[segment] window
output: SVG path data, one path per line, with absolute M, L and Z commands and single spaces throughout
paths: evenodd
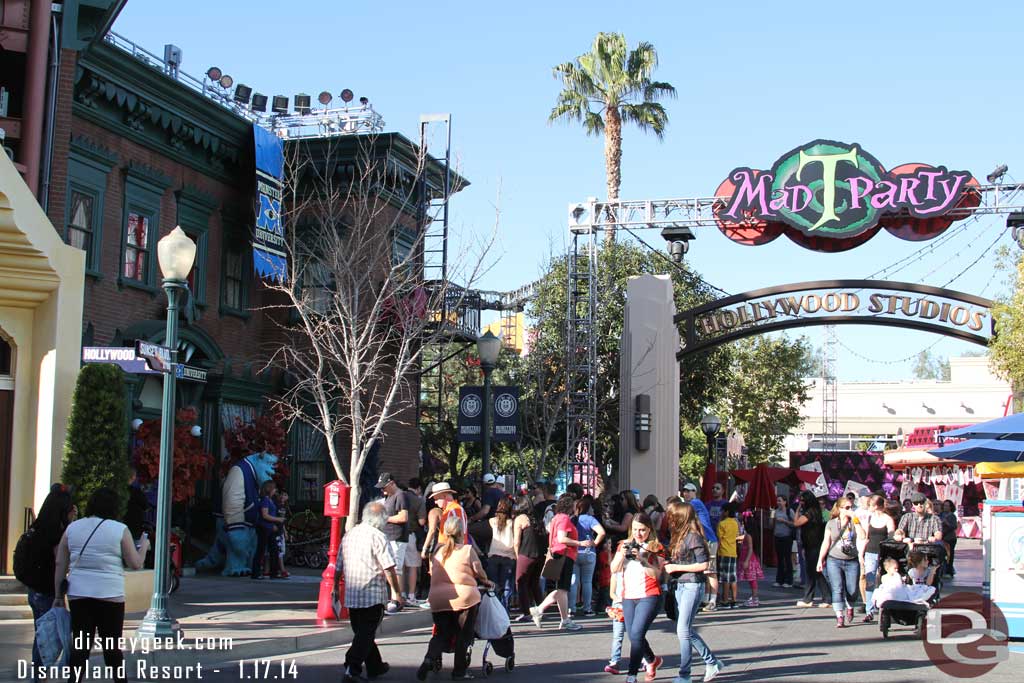
M 225 307 L 236 310 L 243 310 L 247 305 L 244 288 L 245 278 L 244 257 L 241 249 L 227 248 L 225 256 L 223 296 L 223 302 Z
M 307 264 L 304 272 L 305 286 L 309 291 L 309 301 L 311 310 L 322 315 L 326 314 L 332 305 L 332 288 L 331 283 L 332 279 L 330 271 L 326 264 L 317 260 L 310 260 Z
M 211 215 L 218 205 L 217 198 L 194 186 L 186 185 L 175 192 L 177 203 L 177 213 L 176 222 L 197 245 L 197 254 L 194 266 L 188 277 L 189 288 L 197 305 L 204 306 L 206 302 L 208 236 Z
M 68 160 L 68 183 L 63 222 L 64 230 L 63 236 L 66 243 L 85 252 L 85 263 L 86 273 L 95 277 L 101 276 L 100 254 L 103 241 L 102 233 L 104 210 L 104 198 L 110 172 L 118 159 L 112 152 L 81 137 L 75 137 L 71 142 Z
M 392 265 L 396 266 L 406 261 L 409 257 L 416 243 L 416 233 L 413 229 L 400 225 L 395 228 L 392 244 Z
M 142 282 L 148 282 L 150 225 L 150 218 L 140 213 L 130 212 L 127 217 L 126 234 L 122 275 L 124 279 Z
M 71 195 L 69 215 L 66 238 L 67 244 L 90 253 L 92 243 L 95 220 L 94 206 L 95 202 L 93 197 L 84 193 L 72 190 Z

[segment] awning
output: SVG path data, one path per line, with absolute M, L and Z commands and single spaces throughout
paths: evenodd
M 1003 463 L 990 462 L 984 463 L 978 463 L 975 467 L 975 474 L 985 479 L 1024 478 L 1024 463 L 1001 462 Z
M 884 466 L 896 469 L 902 469 L 912 467 L 925 467 L 968 466 L 972 464 L 963 461 L 943 459 L 929 454 L 926 449 L 904 448 L 887 451 L 884 455 Z

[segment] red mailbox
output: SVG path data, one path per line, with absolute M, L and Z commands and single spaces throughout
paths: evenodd
M 347 610 L 344 606 L 344 595 L 345 587 L 343 574 L 336 577 L 336 566 L 340 543 L 340 520 L 348 515 L 350 496 L 350 487 L 340 480 L 334 480 L 324 486 L 324 515 L 332 520 L 328 553 L 328 565 L 322 573 L 317 612 L 318 621 L 323 626 L 339 618 L 348 618 Z M 334 603 L 335 595 L 341 605 L 340 614 L 335 612 Z
M 335 518 L 343 518 L 348 516 L 349 505 L 350 487 L 339 480 L 334 480 L 324 486 L 324 516 Z

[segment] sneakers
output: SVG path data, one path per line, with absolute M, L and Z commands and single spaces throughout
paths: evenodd
M 656 679 L 657 670 L 663 663 L 662 657 L 656 656 L 653 662 L 649 663 L 646 667 L 646 672 L 645 681 L 650 682 Z
M 716 602 L 710 602 L 700 611 L 705 612 L 715 612 L 718 608 Z
M 520 623 L 528 621 L 532 617 L 522 614 L 510 620 L 514 623 Z
M 784 583 L 786 584 L 782 584 L 782 587 L 787 588 L 793 588 L 793 584 L 789 583 Z
M 759 602 L 758 598 L 750 597 L 744 604 L 745 607 L 759 607 Z
M 833 605 L 829 602 L 823 602 L 818 606 L 822 608 L 831 609 Z
M 620 675 L 622 672 L 618 669 L 616 665 L 610 663 L 604 667 L 604 672 L 610 674 L 616 675 Z
M 874 621 L 874 615 L 870 613 L 867 614 L 867 615 L 863 617 L 862 622 L 863 623 L 873 623 Z
M 842 616 L 837 616 L 836 619 L 837 623 L 836 624 L 836 628 L 844 628 L 846 625 L 844 621 L 844 617 Z
M 703 679 L 704 683 L 708 683 L 717 677 L 727 666 L 720 660 L 716 660 L 714 663 L 706 667 L 704 677 Z
M 397 613 L 401 611 L 401 606 L 396 601 L 390 601 L 386 604 L 385 611 L 388 614 L 393 614 Z
M 595 615 L 595 611 L 591 610 L 588 610 L 584 611 L 582 616 L 587 618 L 594 617 Z
M 854 621 L 854 610 L 851 606 L 851 608 L 847 608 L 846 613 L 846 623 L 852 625 Z
M 637 677 L 633 675 L 629 675 L 625 680 L 625 683 L 637 683 Z
M 542 613 L 537 605 L 530 608 L 530 613 L 533 621 L 537 628 L 541 628 Z
M 778 582 L 773 582 L 773 587 L 781 587 L 784 585 Z
M 814 603 L 802 600 L 798 600 L 795 605 L 798 607 L 806 608 L 810 607 L 814 607 Z
M 561 621 L 559 626 L 560 630 L 573 631 L 577 631 L 582 629 L 583 627 L 578 624 L 570 618 Z
M 418 668 L 416 674 L 417 680 L 421 681 L 425 681 L 432 667 L 433 663 L 430 658 L 424 658 L 424 659 Z

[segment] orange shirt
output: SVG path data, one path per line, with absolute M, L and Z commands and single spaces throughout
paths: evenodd
M 442 511 L 438 531 L 438 540 L 440 544 L 446 543 L 447 537 L 444 532 L 444 527 L 447 520 L 451 515 L 458 515 L 462 518 L 464 532 L 468 536 L 468 519 L 462 506 L 457 501 L 452 501 L 446 504 Z

